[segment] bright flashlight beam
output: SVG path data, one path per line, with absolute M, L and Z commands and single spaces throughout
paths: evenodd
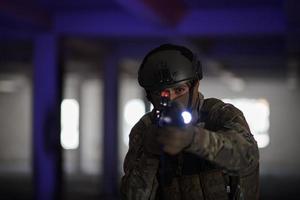
M 185 111 L 181 113 L 181 115 L 183 119 L 185 124 L 189 124 L 191 122 L 192 118 L 191 113 L 187 111 Z

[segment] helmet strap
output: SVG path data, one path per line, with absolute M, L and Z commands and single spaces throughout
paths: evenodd
M 191 86 L 189 88 L 189 96 L 187 108 L 190 113 L 192 110 L 192 105 L 193 95 L 194 91 L 193 91 L 195 86 L 195 82 L 196 84 L 195 80 L 192 80 L 191 82 Z

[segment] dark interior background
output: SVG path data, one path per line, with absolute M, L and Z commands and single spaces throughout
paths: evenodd
M 57 199 L 59 195 L 63 199 L 119 199 L 118 184 L 123 173 L 122 168 L 123 159 L 128 148 L 128 134 L 132 125 L 126 121 L 126 106 L 129 101 L 134 99 L 144 103 L 148 107 L 143 90 L 137 85 L 137 71 L 143 57 L 149 50 L 163 43 L 173 43 L 185 45 L 197 53 L 203 65 L 204 78 L 201 82 L 200 91 L 207 97 L 215 97 L 225 99 L 263 99 L 268 102 L 269 109 L 267 134 L 269 139 L 268 145 L 260 149 L 261 199 L 300 199 L 299 118 L 300 30 L 299 1 L 295 0 L 152 0 L 113 0 L 109 1 L 91 0 L 1 0 L 0 5 L 0 199 Z M 79 106 L 78 137 L 78 146 L 73 149 L 60 148 L 60 110 L 60 102 L 64 99 L 75 99 Z M 55 117 L 44 121 L 50 112 Z M 43 113 L 44 106 L 50 105 L 50 109 Z

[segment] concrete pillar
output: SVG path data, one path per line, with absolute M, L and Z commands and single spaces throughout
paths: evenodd
M 104 121 L 104 127 L 103 150 L 103 179 L 102 183 L 104 198 L 107 199 L 114 199 L 118 193 L 118 137 L 118 56 L 116 52 L 111 52 L 104 67 L 104 93 L 103 95 L 104 103 L 103 107 L 104 109 L 103 117 Z
M 34 195 L 36 200 L 53 200 L 60 199 L 62 175 L 62 161 L 60 139 L 60 106 L 62 98 L 61 92 L 62 84 L 62 70 L 59 61 L 59 50 L 57 37 L 51 34 L 41 34 L 36 37 L 34 43 L 34 65 L 33 98 L 33 165 L 34 187 Z
M 287 34 L 287 44 L 288 52 L 290 56 L 299 57 L 300 53 L 300 37 L 299 39 L 300 33 L 300 15 L 299 11 L 300 7 L 300 2 L 297 0 L 288 0 L 285 2 L 286 14 L 286 20 L 287 28 L 286 26 Z
M 292 90 L 299 90 L 300 65 L 300 15 L 299 11 L 300 7 L 300 2 L 297 0 L 287 0 L 285 3 L 286 13 L 287 35 L 286 34 L 287 40 L 287 74 L 288 88 Z

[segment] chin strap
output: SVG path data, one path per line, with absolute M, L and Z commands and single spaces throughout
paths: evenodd
M 191 81 L 191 86 L 189 88 L 189 96 L 187 108 L 189 112 L 192 112 L 192 104 L 193 96 L 193 92 L 195 85 L 196 81 L 194 80 Z

